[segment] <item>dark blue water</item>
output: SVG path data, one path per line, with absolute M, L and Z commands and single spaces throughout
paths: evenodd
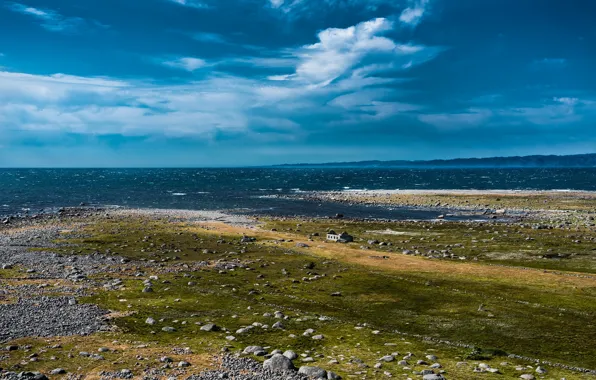
M 218 209 L 249 212 L 255 211 L 263 213 L 313 215 L 325 216 L 340 213 L 361 217 L 371 216 L 394 218 L 420 218 L 436 216 L 436 212 L 368 207 L 352 207 L 330 204 L 319 205 L 312 202 L 276 199 L 269 196 L 313 190 L 379 189 L 524 189 L 544 190 L 557 189 L 596 190 L 596 169 L 349 169 L 274 169 L 0 169 L 0 214 L 18 214 L 27 210 L 31 213 L 84 203 L 88 205 L 113 205 L 131 207 L 193 209 Z

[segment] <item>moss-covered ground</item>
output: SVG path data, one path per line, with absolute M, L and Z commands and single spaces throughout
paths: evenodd
M 63 235 L 61 248 L 53 249 L 63 254 L 112 254 L 153 264 L 115 273 L 100 274 L 91 279 L 98 287 L 81 301 L 95 303 L 115 313 L 116 331 L 85 337 L 26 339 L 16 343 L 32 345 L 30 350 L 0 355 L 0 367 L 49 370 L 60 366 L 72 373 L 95 373 L 103 369 L 159 367 L 158 357 L 165 355 L 190 361 L 197 370 L 207 365 L 207 354 L 219 353 L 224 346 L 235 352 L 249 345 L 292 350 L 312 357 L 316 364 L 348 377 L 385 378 L 384 370 L 396 377 L 415 377 L 411 371 L 426 368 L 415 363 L 429 353 L 438 356 L 448 379 L 484 379 L 517 378 L 523 373 L 533 373 L 536 363 L 506 356 L 514 354 L 582 368 L 596 369 L 596 276 L 594 230 L 534 229 L 517 225 L 445 222 L 441 223 L 404 222 L 391 223 L 332 220 L 269 220 L 258 230 L 214 224 L 176 223 L 147 217 L 98 219 Z M 416 354 L 407 370 L 395 362 L 383 364 L 381 369 L 372 368 L 380 357 L 395 352 Z M 547 365 L 547 379 L 587 379 L 593 376 Z M 328 229 L 347 230 L 357 239 L 348 245 L 324 242 Z M 401 253 L 405 250 L 424 252 L 446 250 L 458 257 L 432 258 Z M 101 362 L 78 356 L 79 351 L 96 352 L 101 346 L 110 348 Z M 500 374 L 476 373 L 471 370 L 481 362 L 499 368 Z M 273 329 L 275 311 L 281 311 L 290 318 L 281 321 L 285 329 Z M 223 328 L 216 332 L 200 331 L 200 327 L 209 321 Z M 325 337 L 321 341 L 302 334 L 309 328 Z M 149 276 L 155 276 L 151 293 L 142 291 Z M 101 285 L 120 279 L 123 284 L 114 290 Z M 239 243 L 244 232 L 256 238 L 255 242 Z M 236 330 L 254 324 L 260 325 L 240 334 Z M 189 347 L 190 351 L 180 353 L 172 349 Z M 35 362 L 28 356 L 43 351 Z M 163 332 L 162 327 L 175 327 L 174 332 Z M 151 325 L 144 322 L 150 317 L 157 322 Z M 60 342 L 61 348 L 47 348 Z M 387 245 L 367 242 L 374 239 Z M 339 364 L 327 364 L 336 358 Z M 308 247 L 295 245 L 303 241 Z

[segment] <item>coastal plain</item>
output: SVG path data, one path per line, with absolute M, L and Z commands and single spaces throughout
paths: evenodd
M 387 379 L 595 379 L 596 375 L 596 198 L 592 193 L 559 192 L 376 192 L 301 193 L 302 198 L 320 202 L 346 203 L 346 214 L 321 218 L 237 216 L 218 212 L 155 210 L 64 209 L 56 215 L 7 219 L 0 232 L 0 378 L 112 379 L 116 378 L 179 379 L 298 379 L 302 378 Z M 446 213 L 435 220 L 369 220 L 349 218 L 349 204 L 435 208 Z M 330 230 L 350 233 L 355 241 L 345 244 L 326 241 Z M 471 215 L 467 218 L 449 219 L 450 214 Z

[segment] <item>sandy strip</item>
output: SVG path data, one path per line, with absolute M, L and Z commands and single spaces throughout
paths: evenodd
M 257 220 L 249 216 L 228 214 L 220 211 L 202 210 L 170 209 L 118 209 L 110 212 L 115 215 L 136 216 L 145 216 L 163 218 L 171 218 L 182 219 L 186 221 L 207 222 L 221 222 L 230 225 L 248 227 L 254 227 L 259 224 Z

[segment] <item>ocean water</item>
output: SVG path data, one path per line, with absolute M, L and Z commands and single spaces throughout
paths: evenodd
M 440 211 L 431 211 L 343 205 L 274 198 L 274 196 L 317 190 L 400 189 L 480 189 L 587 190 L 596 191 L 596 168 L 592 169 L 321 169 L 252 168 L 248 169 L 0 169 L 0 215 L 47 212 L 63 207 L 85 205 L 157 208 L 224 210 L 235 212 L 285 215 L 328 216 L 340 213 L 355 217 L 404 218 L 435 218 Z

